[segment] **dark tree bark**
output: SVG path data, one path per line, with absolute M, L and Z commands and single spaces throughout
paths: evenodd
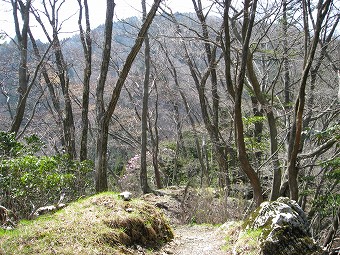
M 82 108 L 82 124 L 81 139 L 80 156 L 80 160 L 82 161 L 87 159 L 88 155 L 87 151 L 88 151 L 87 145 L 88 143 L 88 134 L 89 122 L 88 118 L 89 104 L 90 80 L 92 69 L 92 47 L 91 30 L 89 16 L 89 12 L 87 0 L 84 0 L 85 17 L 86 25 L 86 31 L 84 31 L 82 24 L 83 6 L 81 0 L 78 0 L 79 6 L 80 7 L 78 24 L 80 31 L 80 37 L 82 44 L 84 53 L 85 61 L 85 65 L 83 77 L 83 85 Z
M 141 133 L 142 131 L 141 140 L 141 162 L 140 177 L 141 187 L 144 194 L 149 193 L 151 190 L 148 184 L 147 169 L 147 134 L 148 130 L 147 125 L 148 107 L 149 95 L 150 70 L 150 43 L 148 34 L 146 33 L 144 37 L 144 56 L 145 70 L 143 88 L 142 110 L 141 127 Z M 146 1 L 142 0 L 141 3 L 142 3 L 143 17 L 144 22 L 146 18 Z
M 29 12 L 31 4 L 31 0 L 26 1 L 26 5 L 20 0 L 11 0 L 13 11 L 14 22 L 16 35 L 18 42 L 18 46 L 20 53 L 20 59 L 18 75 L 19 79 L 17 92 L 18 90 L 19 96 L 16 111 L 13 121 L 11 125 L 10 132 L 17 134 L 20 128 L 24 115 L 26 106 L 28 90 L 28 85 L 29 77 L 27 67 L 27 51 L 28 41 L 29 19 Z M 18 10 L 19 10 L 23 21 L 21 31 L 20 30 L 20 24 L 18 14 Z
M 253 60 L 252 56 L 249 56 L 247 64 L 247 75 L 251 83 L 256 97 L 259 101 L 266 114 L 269 127 L 270 141 L 271 146 L 270 147 L 271 156 L 272 160 L 273 172 L 273 180 L 271 193 L 270 200 L 276 200 L 279 196 L 280 187 L 281 183 L 281 177 L 282 173 L 278 157 L 278 149 L 277 132 L 277 128 L 274 114 L 272 105 L 266 100 L 264 95 L 260 88 L 260 84 L 255 73 L 253 65 Z
M 96 90 L 96 113 L 98 130 L 96 142 L 96 146 L 95 169 L 96 169 L 95 184 L 96 192 L 107 191 L 108 187 L 107 178 L 107 147 L 108 141 L 109 119 L 105 119 L 104 92 L 105 84 L 106 82 L 109 65 L 111 49 L 113 18 L 115 5 L 114 0 L 106 0 L 107 4 L 105 24 L 104 40 L 102 58 L 100 74 Z
M 72 159 L 76 158 L 75 134 L 75 127 L 74 122 L 72 105 L 70 93 L 69 88 L 69 77 L 67 69 L 67 65 L 64 59 L 63 53 L 61 49 L 61 45 L 59 40 L 57 31 L 55 29 L 54 34 L 54 41 L 56 62 L 58 71 L 58 76 L 62 90 L 65 105 L 64 108 L 64 113 L 65 117 L 63 119 L 64 134 L 65 140 L 66 152 L 70 157 Z
M 255 143 L 261 143 L 262 139 L 263 126 L 264 126 L 262 121 L 256 121 L 254 124 L 254 131 L 252 135 L 254 140 L 257 142 Z M 263 117 L 264 113 L 263 114 L 263 109 L 261 109 L 259 101 L 256 97 L 257 96 L 251 96 L 251 99 L 253 111 L 253 116 L 256 117 Z M 254 154 L 256 161 L 256 167 L 260 165 L 261 164 L 262 152 L 263 151 L 257 150 L 254 153 Z M 248 61 L 252 61 L 252 58 L 251 60 Z
M 287 0 L 283 0 L 282 5 L 282 22 L 283 38 L 282 42 L 283 52 L 284 75 L 283 79 L 284 85 L 284 106 L 287 110 L 291 108 L 290 104 L 291 102 L 290 81 L 289 64 L 289 60 L 288 56 L 289 52 L 288 45 L 288 27 L 287 8 L 288 4 Z M 289 120 L 286 121 L 289 123 Z
M 288 42 L 287 37 L 288 39 L 288 17 L 287 8 L 289 3 L 285 0 L 282 3 L 282 27 L 283 37 L 282 41 L 283 55 L 283 68 L 284 98 L 284 108 L 286 113 L 285 116 L 285 125 L 288 129 L 291 125 L 291 121 L 290 117 L 292 117 L 288 113 L 291 109 L 291 100 L 292 94 L 290 90 L 290 82 L 289 59 L 288 55 L 289 53 Z M 288 192 L 288 184 L 287 177 L 288 179 L 288 175 L 287 171 L 284 175 L 284 181 L 280 185 L 279 195 L 283 196 L 287 194 Z M 289 142 L 288 140 L 287 143 L 288 147 L 290 147 Z

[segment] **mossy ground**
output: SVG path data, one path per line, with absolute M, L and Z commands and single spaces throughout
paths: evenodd
M 23 255 L 40 254 L 44 255 L 53 254 L 66 254 L 70 255 L 77 254 L 87 255 L 102 254 L 132 254 L 129 250 L 129 246 L 135 244 L 150 248 L 156 248 L 163 243 L 168 241 L 174 237 L 170 227 L 160 211 L 146 202 L 136 199 L 127 202 L 119 199 L 117 194 L 113 193 L 103 193 L 98 195 L 73 203 L 57 213 L 40 217 L 32 221 L 22 221 L 16 230 L 0 231 L 0 255 L 15 255 L 19 254 Z

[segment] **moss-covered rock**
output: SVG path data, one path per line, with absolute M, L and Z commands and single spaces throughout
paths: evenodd
M 272 202 L 265 202 L 243 223 L 243 228 L 240 234 L 239 239 L 234 250 L 236 254 L 250 254 L 254 251 L 254 254 L 271 255 L 273 254 L 278 255 L 312 255 L 323 254 L 322 250 L 314 241 L 309 234 L 306 215 L 296 202 L 286 198 L 280 198 L 276 201 Z M 244 251 L 241 249 L 242 245 L 249 245 L 251 241 L 255 244 Z

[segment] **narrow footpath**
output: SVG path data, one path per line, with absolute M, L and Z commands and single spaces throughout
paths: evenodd
M 168 255 L 170 254 L 175 255 L 226 255 L 227 251 L 223 247 L 225 243 L 225 237 L 224 232 L 221 228 L 217 227 L 202 225 L 184 225 L 180 226 L 175 226 L 174 231 L 175 236 L 173 241 L 166 245 L 159 251 L 155 254 L 160 255 Z

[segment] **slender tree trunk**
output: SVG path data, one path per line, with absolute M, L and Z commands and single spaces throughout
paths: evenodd
M 261 121 L 256 121 L 254 124 L 254 128 L 253 139 L 257 142 L 255 143 L 260 143 L 262 140 L 263 122 Z M 259 108 L 259 101 L 255 96 L 251 96 L 252 105 L 253 109 L 253 113 L 254 117 L 262 117 L 263 115 L 263 110 Z M 257 166 L 261 164 L 262 152 L 263 151 L 257 150 L 256 150 L 254 154 L 255 154 L 255 158 L 257 162 Z
M 69 89 L 69 80 L 68 69 L 64 59 L 63 53 L 61 49 L 61 46 L 56 28 L 54 28 L 54 40 L 55 54 L 58 72 L 58 76 L 63 93 L 65 106 L 64 107 L 64 116 L 63 120 L 64 134 L 66 146 L 66 152 L 70 157 L 72 159 L 76 158 L 75 134 L 75 128 L 73 115 L 72 104 Z
M 250 39 L 254 22 L 257 2 L 256 0 L 252 1 L 251 8 L 251 12 L 249 15 L 250 0 L 246 0 L 244 4 L 244 18 L 242 30 L 243 45 L 242 46 L 242 58 L 240 68 L 237 79 L 237 85 L 235 91 L 235 96 L 234 109 L 236 132 L 238 152 L 238 157 L 243 171 L 247 176 L 252 186 L 254 194 L 254 198 L 258 206 L 262 203 L 263 199 L 261 184 L 257 174 L 250 164 L 247 154 L 244 138 L 244 131 L 243 126 L 241 104 L 242 106 L 242 97 L 244 82 L 245 81 L 246 67 L 248 61 L 249 47 Z
M 283 39 L 282 44 L 283 50 L 284 80 L 283 78 L 284 86 L 284 106 L 286 110 L 290 109 L 291 108 L 290 104 L 291 102 L 290 81 L 289 64 L 289 60 L 288 55 L 289 57 L 288 40 L 288 24 L 287 11 L 287 7 L 288 5 L 287 0 L 283 0 L 282 7 L 283 7 L 282 14 L 282 21 Z M 288 121 L 289 124 L 289 118 L 287 121 Z
M 243 125 L 242 121 L 241 100 L 242 90 L 240 88 L 236 90 L 235 105 L 235 124 L 236 126 L 237 138 L 238 156 L 242 170 L 246 174 L 249 179 L 253 189 L 254 193 L 254 198 L 257 205 L 260 205 L 263 200 L 261 185 L 258 176 L 255 171 L 250 164 L 249 160 L 247 156 L 247 153 L 244 141 Z
M 176 150 L 178 150 L 181 155 L 185 157 L 186 156 L 186 152 L 183 139 L 182 126 L 182 122 L 180 117 L 179 108 L 178 102 L 172 102 L 174 113 L 174 118 L 176 126 Z
M 27 49 L 28 41 L 29 19 L 29 12 L 31 4 L 31 0 L 28 0 L 25 5 L 22 1 L 18 0 L 11 0 L 13 11 L 14 22 L 17 40 L 20 53 L 20 61 L 18 75 L 19 79 L 17 92 L 18 90 L 19 96 L 15 116 L 11 125 L 10 132 L 17 134 L 20 128 L 24 115 L 26 106 L 28 89 L 28 82 L 29 78 L 27 68 Z M 19 27 L 18 10 L 19 10 L 23 19 L 23 22 L 21 32 Z
M 107 176 L 107 149 L 108 141 L 109 119 L 107 121 L 105 118 L 104 91 L 109 65 L 111 49 L 112 33 L 113 23 L 112 19 L 113 19 L 115 5 L 114 0 L 106 0 L 107 4 L 105 25 L 104 40 L 101 66 L 99 79 L 96 90 L 96 107 L 97 123 L 98 131 L 96 141 L 96 148 L 95 167 L 96 171 L 95 180 L 95 187 L 97 192 L 107 191 L 108 187 Z
M 254 22 L 257 2 L 256 0 L 251 3 L 251 13 L 249 14 L 250 3 L 251 1 L 247 0 L 244 3 L 244 17 L 242 29 L 242 37 L 239 38 L 242 44 L 242 58 L 237 78 L 235 89 L 232 84 L 231 74 L 230 43 L 229 16 L 230 1 L 226 1 L 224 11 L 224 31 L 225 35 L 224 46 L 224 57 L 226 65 L 226 75 L 227 89 L 230 95 L 234 100 L 234 107 L 236 142 L 238 152 L 238 156 L 242 170 L 249 179 L 252 186 L 256 203 L 259 206 L 263 199 L 261 184 L 258 175 L 252 167 L 247 156 L 244 138 L 244 131 L 242 119 L 242 109 L 241 111 L 242 101 L 243 86 L 245 79 L 247 65 L 251 64 L 251 57 L 248 56 L 249 52 L 249 48 L 250 38 Z
M 291 124 L 290 114 L 287 113 L 292 109 L 291 105 L 291 101 L 290 80 L 289 63 L 288 32 L 288 23 L 287 10 L 288 4 L 287 0 L 283 0 L 282 7 L 283 7 L 282 14 L 283 14 L 282 19 L 282 26 L 283 38 L 282 42 L 283 54 L 283 75 L 284 91 L 284 95 L 285 123 L 286 129 L 290 128 Z M 288 185 L 288 174 L 286 171 L 284 174 L 283 181 L 280 185 L 279 195 L 283 196 L 287 193 Z M 287 142 L 288 152 L 291 147 L 289 139 Z M 276 195 L 270 197 L 272 198 L 276 197 Z M 290 155 L 289 151 L 287 155 Z
M 159 97 L 158 92 L 158 87 L 156 82 L 155 80 L 155 85 L 154 83 L 156 93 L 155 110 L 155 119 L 153 124 L 153 128 L 152 129 L 151 120 L 149 116 L 149 126 L 150 136 L 152 144 L 152 159 L 155 177 L 156 185 L 157 189 L 161 189 L 163 185 L 162 184 L 161 176 L 158 163 L 159 145 L 158 121 L 158 101 Z
M 88 147 L 87 149 L 88 143 L 88 134 L 89 122 L 88 118 L 89 104 L 90 80 L 92 69 L 92 44 L 90 23 L 89 16 L 89 12 L 87 0 L 84 0 L 85 15 L 86 27 L 86 31 L 83 30 L 82 23 L 83 7 L 81 1 L 82 0 L 78 0 L 79 6 L 80 7 L 78 24 L 80 31 L 80 36 L 83 48 L 85 59 L 85 65 L 83 79 L 83 85 L 82 108 L 82 128 L 81 135 L 80 158 L 81 161 L 86 160 L 88 156 Z
M 107 173 L 107 164 L 108 160 L 107 159 L 108 137 L 108 129 L 109 125 L 103 121 L 101 120 L 98 125 L 98 132 L 96 144 L 96 148 L 95 167 L 96 171 L 95 178 L 95 185 L 96 191 L 97 193 L 101 192 L 106 191 L 108 190 Z M 98 171 L 97 169 L 101 169 L 103 171 Z
M 266 114 L 269 127 L 270 141 L 270 151 L 272 156 L 273 178 L 272 188 L 270 198 L 271 201 L 276 200 L 279 196 L 281 181 L 282 171 L 279 163 L 278 154 L 277 128 L 274 113 L 271 104 L 265 98 L 260 88 L 260 84 L 256 76 L 253 65 L 253 61 L 252 56 L 249 56 L 247 64 L 247 75 L 252 85 L 256 97 L 259 101 Z
M 145 71 L 143 89 L 142 115 L 141 123 L 142 122 L 141 128 L 142 130 L 141 143 L 141 162 L 140 177 L 141 187 L 144 194 L 149 193 L 151 189 L 148 184 L 147 167 L 147 134 L 148 130 L 147 125 L 148 105 L 149 93 L 150 71 L 150 44 L 148 35 L 146 32 L 144 39 L 144 46 L 145 44 L 144 55 Z M 146 4 L 145 0 L 142 0 L 143 18 L 144 22 L 146 18 Z
M 181 126 L 182 125 L 180 119 L 179 111 L 177 102 L 172 102 L 174 115 L 174 120 L 176 127 L 176 141 L 175 158 L 173 174 L 172 183 L 174 185 L 178 185 L 177 181 L 178 179 L 178 168 L 179 164 L 178 163 L 181 156 L 184 156 L 185 158 L 185 153 L 184 148 L 182 131 Z

